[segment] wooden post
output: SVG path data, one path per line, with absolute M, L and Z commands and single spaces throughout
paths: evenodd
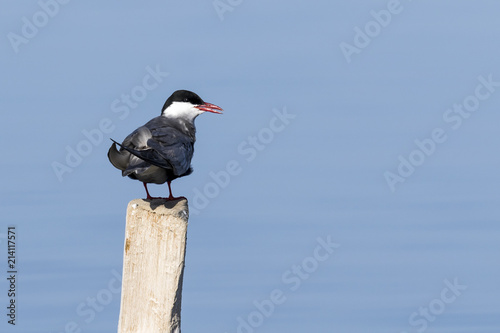
M 167 333 L 180 332 L 181 297 L 187 233 L 188 215 L 188 209 L 187 200 L 183 199 L 174 201 L 134 199 L 128 204 L 127 211 L 120 316 L 118 328 L 118 333 Z

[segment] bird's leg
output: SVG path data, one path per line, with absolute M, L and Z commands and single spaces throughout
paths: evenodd
M 175 199 L 174 198 L 172 194 L 171 185 L 171 181 L 167 181 L 168 186 L 169 190 L 169 195 L 168 199 L 171 200 Z
M 147 194 L 147 200 L 149 200 L 160 199 L 169 201 L 174 200 L 183 199 L 187 199 L 184 197 L 174 197 L 172 194 L 170 182 L 171 184 L 171 181 L 168 181 L 169 192 L 169 196 L 168 198 L 156 197 L 152 197 L 149 193 L 147 186 L 147 183 L 143 182 L 143 184 Z
M 154 198 L 150 196 L 147 186 L 147 183 L 143 182 L 143 184 L 147 194 L 147 200 L 150 200 Z
M 165 199 L 167 200 L 171 200 L 186 199 L 186 198 L 182 196 L 180 197 L 174 197 L 172 193 L 171 186 L 171 181 L 167 181 L 168 186 L 169 190 L 169 197 Z

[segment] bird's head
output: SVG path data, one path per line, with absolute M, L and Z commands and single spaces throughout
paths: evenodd
M 209 112 L 221 114 L 223 109 L 216 105 L 204 102 L 197 94 L 186 90 L 177 90 L 167 99 L 162 109 L 162 115 L 166 117 L 179 118 L 183 118 L 191 121 L 199 115 L 205 112 Z

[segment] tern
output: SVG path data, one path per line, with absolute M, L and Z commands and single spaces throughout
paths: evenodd
M 112 139 L 113 143 L 108 152 L 108 157 L 113 166 L 122 171 L 122 175 L 143 182 L 148 199 L 155 199 L 176 200 L 184 197 L 175 198 L 172 194 L 171 183 L 174 179 L 192 174 L 191 160 L 193 156 L 196 130 L 194 122 L 196 117 L 205 112 L 221 114 L 223 109 L 216 105 L 205 102 L 195 93 L 187 90 L 177 90 L 166 100 L 160 116 L 154 118 L 128 135 L 121 144 Z M 169 193 L 169 198 L 154 198 L 150 196 L 147 186 L 148 183 L 163 184 L 168 183 Z

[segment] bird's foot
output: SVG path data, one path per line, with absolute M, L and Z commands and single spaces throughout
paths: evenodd
M 170 196 L 167 198 L 164 199 L 168 201 L 180 200 L 182 199 L 187 200 L 187 198 L 183 196 L 177 197 Z
M 147 196 L 146 200 L 157 200 L 172 201 L 184 199 L 187 200 L 187 198 L 183 196 L 177 197 L 170 196 L 168 197 L 155 197 Z

